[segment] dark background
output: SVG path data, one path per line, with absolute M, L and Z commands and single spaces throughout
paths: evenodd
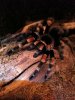
M 65 19 L 67 20 L 74 19 L 75 15 L 75 0 L 0 0 L 0 35 L 2 35 L 6 34 L 10 32 L 14 32 L 24 25 L 26 21 L 31 20 L 38 20 L 43 18 L 47 18 L 47 17 L 51 16 L 58 20 L 64 20 L 62 19 L 66 20 Z

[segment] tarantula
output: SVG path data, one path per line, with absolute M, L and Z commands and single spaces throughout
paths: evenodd
M 41 60 L 40 58 L 40 62 L 37 69 L 33 72 L 29 78 L 29 80 L 33 80 L 38 74 L 42 68 L 43 64 L 47 63 L 47 61 L 49 62 L 49 66 L 46 73 L 45 74 L 44 79 L 47 80 L 48 78 L 48 74 L 50 73 L 52 66 L 54 66 L 56 62 L 55 62 L 57 58 L 61 59 L 62 60 L 64 59 L 63 52 L 63 47 L 61 41 L 64 38 L 62 37 L 68 36 L 63 33 L 66 33 L 64 32 L 69 33 L 63 29 L 58 25 L 55 25 L 55 22 L 53 18 L 49 18 L 45 21 L 41 22 L 34 26 L 29 28 L 27 32 L 23 33 L 20 34 L 15 37 L 16 38 L 16 42 L 19 44 L 17 46 L 7 51 L 6 55 L 10 55 L 16 52 L 17 51 L 19 50 L 17 49 L 23 49 L 23 47 L 27 44 L 29 44 L 26 49 L 27 50 L 29 50 L 30 51 L 35 49 L 36 51 L 33 56 L 35 58 L 41 55 L 42 55 Z M 55 55 L 55 51 L 58 51 L 58 55 Z

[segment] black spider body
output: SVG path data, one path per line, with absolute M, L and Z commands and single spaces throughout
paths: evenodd
M 54 66 L 56 58 L 55 55 L 54 50 L 57 50 L 59 52 L 59 56 L 62 61 L 64 59 L 63 54 L 63 50 L 62 46 L 61 41 L 65 36 L 66 38 L 65 32 L 67 31 L 65 31 L 60 27 L 62 26 L 56 26 L 56 28 L 53 24 L 50 26 L 46 25 L 45 27 L 47 28 L 44 30 L 43 25 L 36 26 L 35 29 L 33 28 L 30 29 L 28 33 L 23 33 L 17 36 L 16 41 L 18 43 L 20 42 L 22 46 L 26 45 L 26 44 L 30 43 L 30 44 L 27 49 L 27 50 L 31 50 L 29 51 L 36 49 L 36 51 L 33 56 L 35 58 L 39 56 L 39 55 L 43 55 L 42 56 L 40 60 L 40 62 L 38 66 L 38 69 L 37 69 L 33 72 L 29 78 L 29 80 L 33 80 L 37 75 L 41 69 L 43 64 L 47 62 L 48 60 L 49 62 L 49 64 L 48 69 L 46 73 L 44 78 L 45 78 L 46 81 L 48 77 L 48 73 L 49 74 L 52 67 L 53 66 Z M 10 55 L 16 50 L 15 48 L 10 50 L 5 54 Z M 19 45 L 17 46 L 18 50 L 20 48 Z M 67 33 L 67 37 L 68 35 L 70 33 Z

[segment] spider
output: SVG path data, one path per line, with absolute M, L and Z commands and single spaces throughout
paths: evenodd
M 63 38 L 64 36 L 65 38 L 64 32 L 65 32 L 60 26 L 56 26 L 55 23 L 54 19 L 53 18 L 49 18 L 45 21 L 47 22 L 41 22 L 39 23 L 35 26 L 30 28 L 28 32 L 27 33 L 23 33 L 19 34 L 16 38 L 16 42 L 19 44 L 17 46 L 13 48 L 6 52 L 8 53 L 5 54 L 10 55 L 16 52 L 20 49 L 24 49 L 22 48 L 27 44 L 29 44 L 26 49 L 29 51 L 33 50 L 35 49 L 36 51 L 33 56 L 35 58 L 41 55 L 42 55 L 41 60 L 40 58 L 40 62 L 37 68 L 31 75 L 29 78 L 29 80 L 33 80 L 36 76 L 37 78 L 37 76 L 42 68 L 43 65 L 49 61 L 48 68 L 45 74 L 44 79 L 47 80 L 48 78 L 49 72 L 50 74 L 51 69 L 55 64 L 56 63 L 56 59 L 58 59 L 58 58 L 62 60 L 64 59 L 63 52 L 63 47 L 61 41 Z M 55 55 L 55 51 L 58 51 L 58 55 Z

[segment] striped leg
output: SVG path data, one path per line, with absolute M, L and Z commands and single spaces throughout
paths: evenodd
M 37 76 L 41 69 L 43 64 L 41 61 L 37 68 L 31 75 L 29 78 L 29 80 L 32 80 Z
M 45 80 L 47 80 L 50 72 L 51 72 L 51 68 L 53 67 L 55 63 L 54 54 L 53 50 L 50 50 L 50 55 L 49 55 L 51 60 L 49 60 L 49 66 L 46 73 L 44 77 Z
M 48 76 L 49 72 L 50 73 L 52 66 L 50 63 L 46 73 L 44 77 L 45 80 L 47 80 Z
M 45 47 L 43 43 L 42 45 L 41 41 L 38 46 L 36 45 L 37 50 L 34 54 L 33 57 L 35 58 L 44 53 L 46 48 Z
M 42 58 L 41 59 L 40 63 L 37 68 L 29 78 L 29 80 L 33 80 L 38 74 L 42 68 L 43 64 L 45 64 L 45 63 L 47 60 L 48 55 L 47 54 L 43 54 Z
M 39 43 L 41 41 L 38 40 L 36 41 L 31 44 L 30 45 L 27 50 L 30 50 L 28 51 L 35 49 L 36 49 L 36 47 Z

